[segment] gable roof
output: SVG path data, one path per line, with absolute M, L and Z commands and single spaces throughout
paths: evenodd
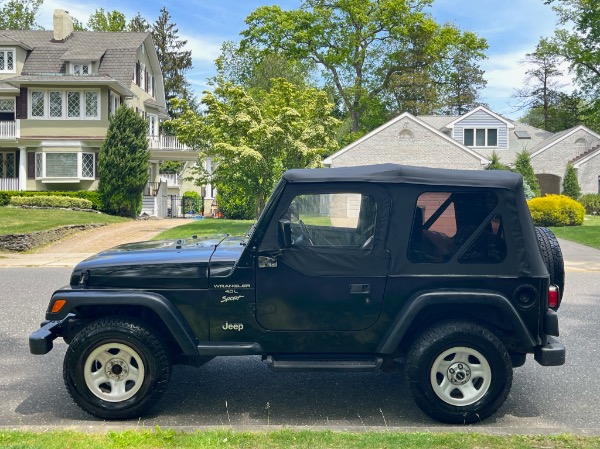
M 490 162 L 489 160 L 483 156 L 458 142 L 422 120 L 407 112 L 404 112 L 395 118 L 382 125 L 354 142 L 348 145 L 332 155 L 326 158 L 323 162 L 325 164 L 331 164 L 333 160 L 338 157 L 357 146 L 389 127 L 395 124 L 401 120 L 407 118 L 424 127 L 439 137 L 451 143 L 458 148 L 476 158 L 479 159 L 482 164 Z
M 499 115 L 491 111 L 483 106 L 479 106 L 471 111 L 459 117 L 455 120 L 447 124 L 446 127 L 452 129 L 454 128 L 455 124 L 461 121 L 478 112 L 482 111 L 500 121 L 504 122 L 507 126 L 510 129 L 514 128 L 514 124 L 510 121 Z
M 574 168 L 578 168 L 588 162 L 592 159 L 600 154 L 600 145 L 598 145 L 571 160 L 570 162 Z
M 584 131 L 596 138 L 600 140 L 600 135 L 583 125 L 579 125 L 574 127 L 560 132 L 555 134 L 550 138 L 541 143 L 538 147 L 533 149 L 531 153 L 531 158 L 534 158 L 548 149 L 579 131 Z

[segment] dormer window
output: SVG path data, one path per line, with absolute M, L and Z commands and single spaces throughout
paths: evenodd
M 464 128 L 464 145 L 470 147 L 498 147 L 498 129 L 494 128 L 485 129 L 485 128 L 476 129 L 470 128 Z
M 91 75 L 92 73 L 92 63 L 90 62 L 84 62 L 82 63 L 71 63 L 71 73 L 72 75 L 81 76 Z
M 0 73 L 16 73 L 15 66 L 15 49 L 0 49 Z

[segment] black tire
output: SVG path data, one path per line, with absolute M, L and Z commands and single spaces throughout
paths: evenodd
M 543 227 L 535 227 L 536 234 L 541 252 L 542 258 L 549 274 L 551 284 L 558 286 L 559 290 L 559 294 L 561 299 L 564 291 L 565 277 L 564 262 L 561 248 L 556 237 L 550 229 Z
M 83 328 L 73 339 L 66 353 L 63 368 L 63 378 L 68 391 L 73 399 L 83 410 L 96 417 L 110 420 L 137 418 L 147 413 L 154 403 L 160 398 L 167 388 L 171 373 L 171 364 L 165 344 L 157 333 L 138 320 L 124 317 L 107 317 L 96 321 Z
M 406 372 L 412 394 L 416 403 L 423 412 L 437 421 L 454 424 L 468 424 L 482 421 L 497 411 L 507 398 L 512 384 L 513 371 L 510 356 L 501 341 L 489 330 L 473 323 L 460 321 L 447 321 L 435 325 L 424 331 L 412 344 L 406 358 Z

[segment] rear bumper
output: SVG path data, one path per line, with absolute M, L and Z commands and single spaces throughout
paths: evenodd
M 30 354 L 41 355 L 48 353 L 53 347 L 53 341 L 60 335 L 62 323 L 69 318 L 68 317 L 64 320 L 56 321 L 49 321 L 43 322 L 41 327 L 30 335 L 29 341 Z
M 539 346 L 535 348 L 534 358 L 541 366 L 559 366 L 565 363 L 566 350 L 564 345 L 554 338 L 550 336 L 547 336 L 548 342 L 545 346 Z

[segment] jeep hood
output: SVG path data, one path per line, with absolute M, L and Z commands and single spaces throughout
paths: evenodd
M 220 270 L 228 266 L 233 269 L 244 248 L 241 244 L 241 238 L 220 235 L 204 238 L 138 242 L 118 246 L 97 254 L 81 262 L 74 268 L 70 281 L 71 287 L 84 286 L 92 288 L 171 289 L 208 289 L 208 282 L 210 263 L 214 255 L 218 254 Z

